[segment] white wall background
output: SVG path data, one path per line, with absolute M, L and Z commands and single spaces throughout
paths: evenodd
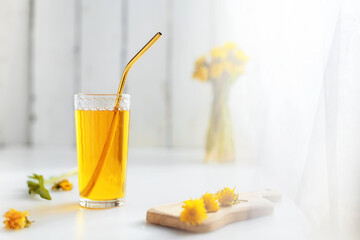
M 107 0 L 103 1 L 85 0 L 56 0 L 52 1 L 38 0 L 22 1 L 2 0 L 0 10 L 0 122 L 0 144 L 31 144 L 35 145 L 62 144 L 74 144 L 73 94 L 78 92 L 97 93 L 114 93 L 117 89 L 122 71 L 128 60 L 159 30 L 163 33 L 162 39 L 134 66 L 129 75 L 126 90 L 132 97 L 131 146 L 151 147 L 172 146 L 203 146 L 210 98 L 208 86 L 202 86 L 191 80 L 192 64 L 198 55 L 210 50 L 209 31 L 210 14 L 213 4 L 206 1 L 171 1 L 161 0 L 149 1 Z M 178 130 L 185 127 L 195 135 L 191 139 Z
M 259 76 L 256 72 L 259 64 L 257 57 L 258 41 L 253 41 L 257 36 L 257 10 L 256 5 L 241 1 L 199 0 L 195 1 L 153 0 L 106 0 L 102 1 L 88 0 L 34 0 L 24 1 L 1 0 L 0 47 L 0 145 L 17 144 L 45 145 L 58 144 L 74 144 L 73 94 L 78 92 L 95 93 L 114 93 L 117 89 L 122 71 L 128 60 L 158 31 L 163 32 L 163 37 L 130 71 L 125 92 L 132 94 L 131 143 L 132 147 L 204 147 L 211 100 L 211 86 L 191 80 L 193 65 L 196 58 L 205 53 L 209 53 L 210 49 L 229 40 L 235 42 L 250 55 L 253 60 L 248 69 L 248 76 L 243 76 L 237 87 L 235 101 L 240 101 L 233 111 L 238 112 L 244 117 L 237 119 L 233 113 L 235 127 L 245 124 L 249 104 L 260 104 L 245 89 L 253 88 Z M 254 141 L 257 135 L 246 134 L 247 129 L 255 130 L 259 119 L 239 130 L 239 147 L 249 141 Z

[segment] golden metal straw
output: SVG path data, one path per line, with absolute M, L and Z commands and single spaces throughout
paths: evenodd
M 125 68 L 122 75 L 118 90 L 117 95 L 116 101 L 114 109 L 114 115 L 110 127 L 107 138 L 105 143 L 98 163 L 91 178 L 86 186 L 79 194 L 84 197 L 88 197 L 94 187 L 103 167 L 106 159 L 107 159 L 115 134 L 115 130 L 116 130 L 119 119 L 119 105 L 121 101 L 121 95 L 124 89 L 125 84 L 128 73 L 131 68 L 136 61 L 156 42 L 162 35 L 159 31 L 129 62 Z
M 154 36 L 136 55 L 131 59 L 125 68 L 122 75 L 120 84 L 118 90 L 118 94 L 122 94 L 125 84 L 128 73 L 131 68 L 136 61 L 159 39 L 159 38 L 163 35 L 159 32 L 154 35 Z
M 163 35 L 159 32 L 154 35 L 154 36 L 136 55 L 131 59 L 125 68 L 122 75 L 117 94 L 118 94 L 115 106 L 116 109 L 118 109 L 120 101 L 121 100 L 120 95 L 123 92 L 127 76 L 129 71 L 135 62 L 152 46 L 152 45 Z

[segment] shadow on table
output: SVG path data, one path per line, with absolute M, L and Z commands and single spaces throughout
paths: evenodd
M 67 213 L 74 212 L 74 213 L 80 210 L 81 207 L 80 207 L 78 202 L 74 202 L 72 203 L 61 204 L 55 205 L 50 205 L 42 206 L 35 208 L 34 208 L 31 210 L 32 214 L 41 215 L 56 215 L 63 214 Z

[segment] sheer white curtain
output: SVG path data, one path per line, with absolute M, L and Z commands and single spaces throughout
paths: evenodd
M 360 142 L 360 2 L 344 0 L 335 5 L 338 11 L 334 34 L 331 40 L 331 45 L 328 51 L 324 52 L 325 60 L 325 65 L 318 107 L 311 138 L 308 155 L 299 190 L 297 194 L 297 203 L 319 226 L 331 230 L 328 237 L 339 239 L 358 239 L 360 235 L 360 178 L 358 173 L 360 169 L 360 152 L 359 148 Z
M 246 42 L 249 37 L 251 44 L 246 45 L 251 60 L 242 84 L 235 86 L 231 104 L 232 108 L 237 109 L 234 120 L 237 124 L 238 155 L 244 159 L 252 155 L 257 162 L 294 201 L 305 213 L 319 232 L 319 236 L 328 239 L 358 239 L 360 235 L 360 49 L 360 1 L 356 0 L 303 1 L 293 0 L 285 1 L 279 0 L 271 1 L 259 0 L 251 3 L 244 1 L 240 7 L 247 10 L 239 13 L 248 16 L 241 21 L 251 24 L 256 34 L 248 30 L 239 37 L 239 42 Z
M 323 81 L 321 89 L 307 157 L 296 198 L 296 202 L 319 227 L 328 230 L 328 237 L 343 239 L 358 238 L 360 223 L 359 219 L 360 211 L 360 189 L 358 172 L 360 168 L 360 153 L 359 149 L 360 139 L 360 96 L 360 7 L 359 2 L 351 1 L 341 1 L 335 5 L 335 12 L 324 17 L 334 16 L 331 19 L 337 19 L 335 23 L 326 19 L 326 23 L 334 24 L 334 32 L 329 49 L 324 48 L 324 66 Z

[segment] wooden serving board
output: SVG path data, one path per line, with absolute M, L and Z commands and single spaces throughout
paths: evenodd
M 274 202 L 281 201 L 281 194 L 277 191 L 268 189 L 266 190 L 248 193 L 239 193 L 239 199 L 243 200 L 247 200 L 247 202 L 241 202 L 231 207 L 222 207 L 216 212 L 207 214 L 208 218 L 200 225 L 192 226 L 180 221 L 180 215 L 183 203 L 177 203 L 159 206 L 149 209 L 146 218 L 147 222 L 173 228 L 175 228 L 192 232 L 196 232 L 200 233 L 213 231 L 233 222 L 269 215 L 273 212 L 274 206 Z

